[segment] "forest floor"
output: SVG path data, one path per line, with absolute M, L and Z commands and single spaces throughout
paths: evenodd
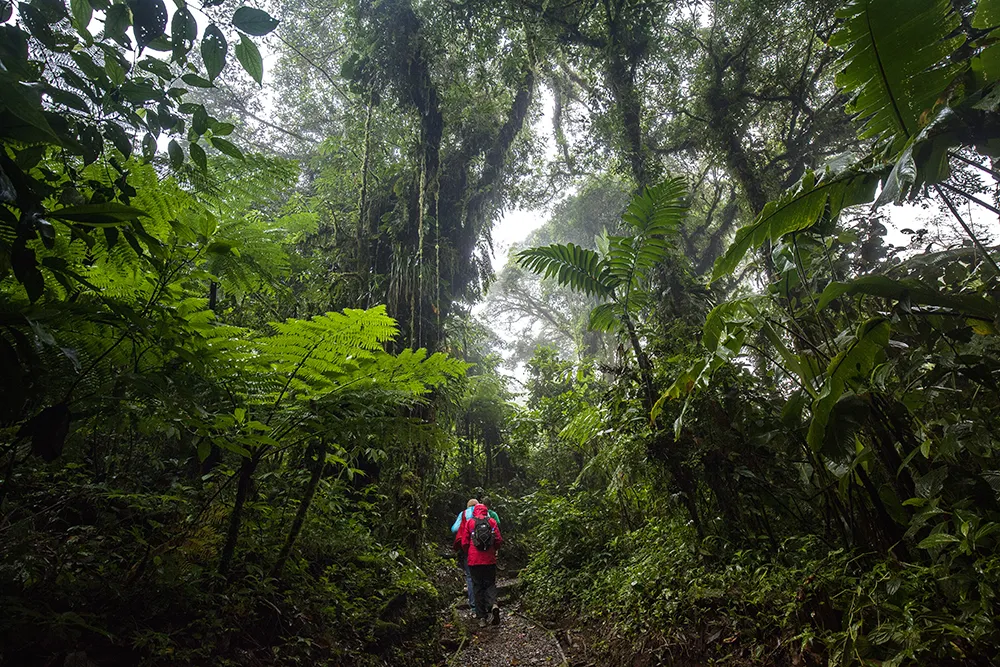
M 524 614 L 517 596 L 518 579 L 511 573 L 497 571 L 498 603 L 502 611 L 499 625 L 480 628 L 469 607 L 464 590 L 464 576 L 456 566 L 451 574 L 460 584 L 448 587 L 453 593 L 452 602 L 441 612 L 445 615 L 441 643 L 447 658 L 442 664 L 447 667 L 570 666 L 555 634 Z

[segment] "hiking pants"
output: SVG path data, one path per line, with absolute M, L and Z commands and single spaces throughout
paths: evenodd
M 460 552 L 459 557 L 460 564 L 465 574 L 467 589 L 468 603 L 472 611 L 475 612 L 476 608 L 474 586 L 466 554 Z
M 476 565 L 469 566 L 475 593 L 475 605 L 476 615 L 481 618 L 486 618 L 488 614 L 497 603 L 496 574 L 496 564 Z

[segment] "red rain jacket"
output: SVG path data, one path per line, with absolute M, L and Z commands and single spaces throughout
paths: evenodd
M 466 520 L 460 528 L 458 533 L 461 537 L 462 546 L 467 555 L 467 563 L 471 566 L 496 564 L 496 551 L 503 541 L 497 522 L 488 516 L 488 507 L 483 504 L 477 504 L 473 510 L 473 519 Z M 475 525 L 474 518 L 487 518 L 494 533 L 494 544 L 488 551 L 482 551 L 475 547 L 472 542 Z

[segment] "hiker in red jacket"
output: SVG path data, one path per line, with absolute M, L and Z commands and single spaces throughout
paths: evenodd
M 480 628 L 489 623 L 495 625 L 499 623 L 500 618 L 497 603 L 496 576 L 496 550 L 502 543 L 502 538 L 497 521 L 489 516 L 489 511 L 486 505 L 479 503 L 473 509 L 472 518 L 466 521 L 460 531 L 462 544 L 467 554 L 467 561 L 472 578 L 476 601 L 475 608 Z

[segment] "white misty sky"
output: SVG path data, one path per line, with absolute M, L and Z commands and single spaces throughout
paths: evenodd
M 494 257 L 494 267 L 498 271 L 506 264 L 508 252 L 512 244 L 523 242 L 530 233 L 541 226 L 549 218 L 549 211 L 538 209 L 529 210 L 523 209 L 517 209 L 506 212 L 498 223 L 494 226 L 493 233 Z

